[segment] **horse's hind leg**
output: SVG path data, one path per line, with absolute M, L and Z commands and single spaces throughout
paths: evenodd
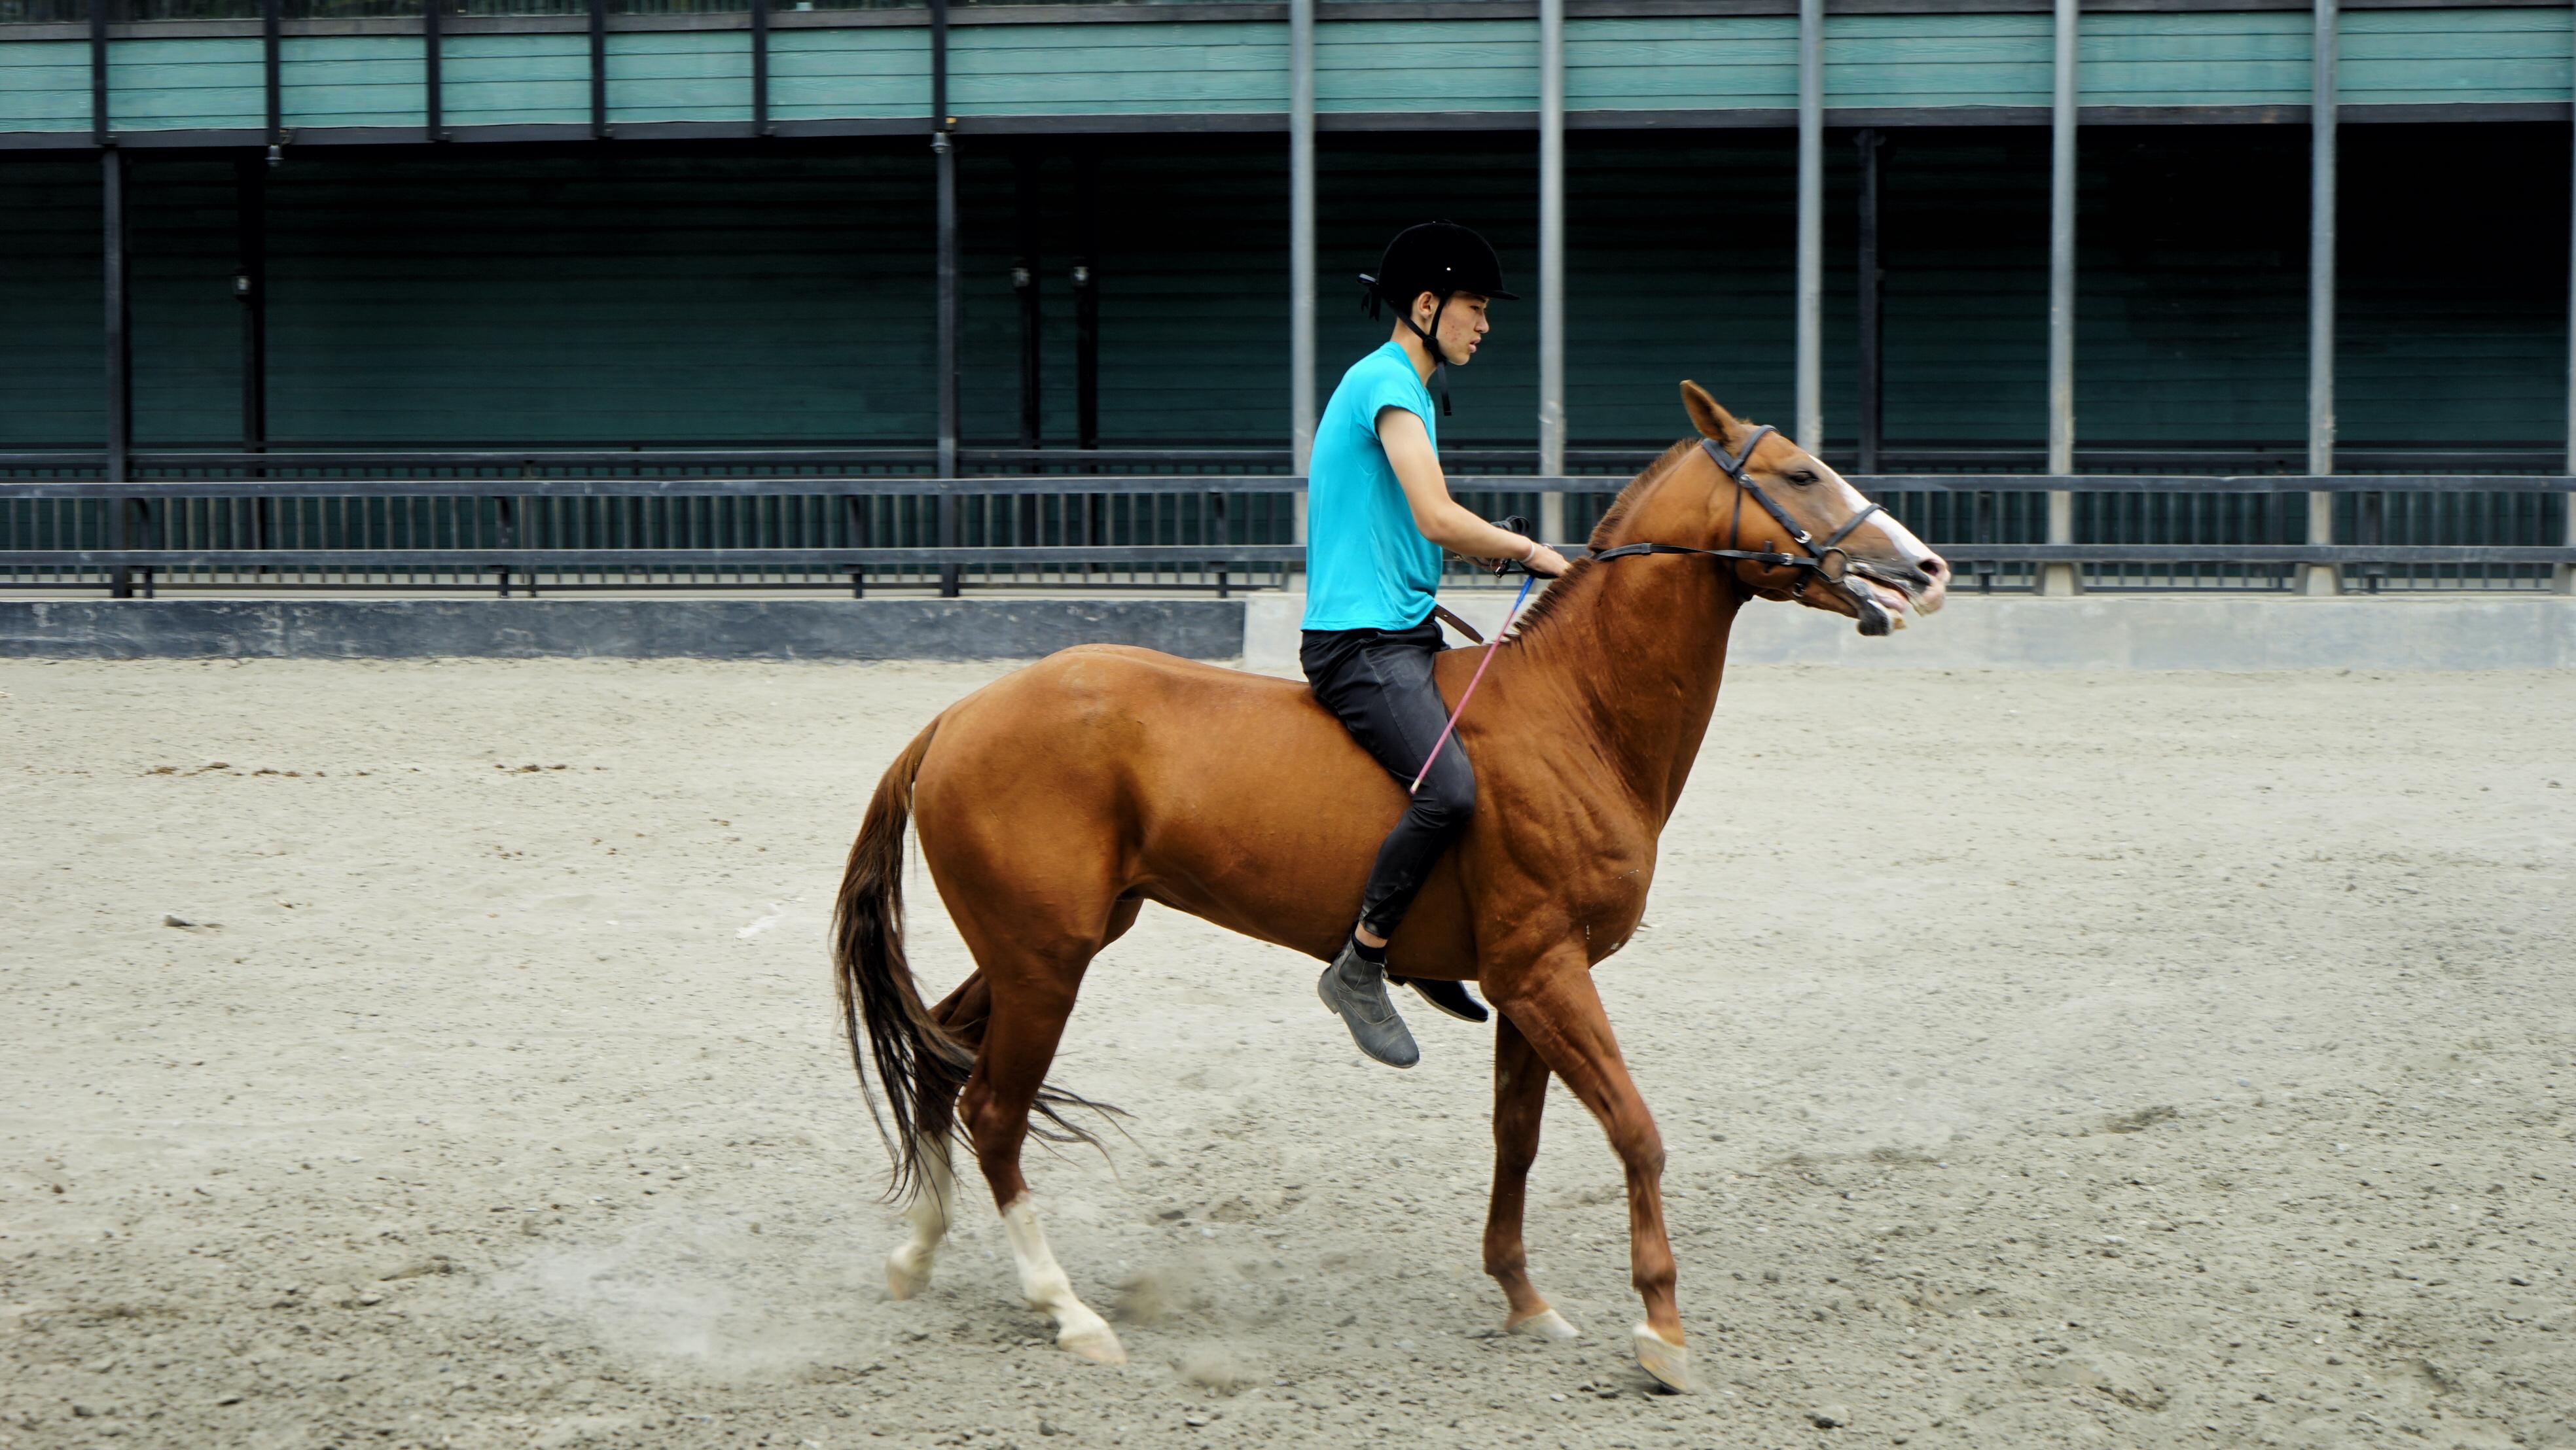
M 928 1132 L 917 1157 L 923 1165 L 922 1180 L 906 1210 L 911 1236 L 888 1255 L 887 1268 L 888 1291 L 895 1299 L 910 1299 L 929 1285 L 937 1255 L 952 1222 L 955 1199 L 949 1135 L 944 1129 Z M 980 1044 L 991 1007 L 991 993 L 981 973 L 973 975 L 930 1013 L 950 1035 L 972 1048 Z M 940 1114 L 941 1123 L 953 1120 L 950 1112 Z
M 1071 1009 L 1082 974 L 1100 938 L 1043 951 L 976 940 L 980 934 L 960 921 L 985 973 L 995 980 L 994 1005 L 974 1071 L 960 1097 L 960 1113 L 1003 1220 L 1027 1303 L 1055 1320 L 1058 1345 L 1102 1364 L 1124 1364 L 1124 1348 L 1106 1321 L 1075 1295 L 1041 1228 L 1018 1161 L 1033 1107 Z

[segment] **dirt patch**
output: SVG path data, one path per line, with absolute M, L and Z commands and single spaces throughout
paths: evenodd
M 994 669 L 599 662 L 3 664 L 0 678 L 0 1445 L 304 1446 L 1553 1445 L 2576 1445 L 2576 998 L 2567 990 L 2576 816 L 2576 681 L 2561 675 L 2239 677 L 1739 671 L 1661 859 L 1647 927 L 1598 980 L 1662 1132 L 1683 1306 L 1705 1394 L 1656 1397 L 1628 1358 L 1627 1242 L 1617 1167 L 1585 1113 L 1556 1094 L 1528 1211 L 1534 1274 L 1586 1338 L 1559 1346 L 1508 1335 L 1478 1258 L 1489 1157 L 1487 1034 L 1429 1016 L 1417 1072 L 1370 1069 L 1311 1002 L 1311 964 L 1155 910 L 1094 968 L 1064 1045 L 1063 1080 L 1133 1111 L 1111 1154 L 1031 1155 L 1047 1231 L 1081 1292 L 1119 1320 L 1133 1363 L 1103 1371 L 1053 1349 L 976 1184 L 926 1296 L 889 1301 L 881 1264 L 900 1227 L 834 1025 L 822 941 L 830 889 L 877 774 L 922 721 Z M 916 865 L 914 961 L 935 993 L 966 965 Z

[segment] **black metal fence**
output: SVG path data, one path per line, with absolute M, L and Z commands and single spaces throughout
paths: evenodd
M 96 453 L 0 454 L 0 588 L 57 592 L 487 590 L 506 594 L 589 590 L 1176 589 L 1227 591 L 1291 585 L 1299 563 L 1296 480 L 1280 450 L 967 450 L 960 462 L 974 477 L 932 478 L 930 449 L 134 453 L 128 483 L 100 482 Z M 1963 589 L 2027 589 L 2042 563 L 2074 562 L 2095 589 L 2293 589 L 2305 565 L 2336 565 L 2352 589 L 2542 590 L 2566 579 L 2569 477 L 2563 474 L 2215 475 L 2138 472 L 2048 476 L 1964 471 L 1888 474 L 1855 480 L 1955 563 Z M 1511 471 L 1527 454 L 1465 449 L 1451 458 L 1460 500 L 1487 516 L 1539 516 L 1543 492 L 1564 493 L 1567 539 L 1584 538 L 1625 475 L 1542 478 Z M 2044 543 L 2049 489 L 2076 493 L 2076 544 Z M 2338 545 L 2305 543 L 2310 493 L 2333 496 Z M 1584 450 L 1572 466 L 1637 465 L 1628 450 Z

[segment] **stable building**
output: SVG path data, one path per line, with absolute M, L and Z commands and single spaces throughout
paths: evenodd
M 244 586 L 776 584 L 1220 586 L 1293 582 L 1304 437 L 1341 367 L 1381 339 L 1353 280 L 1400 225 L 1447 216 L 1493 237 L 1520 292 L 1476 366 L 1456 373 L 1444 451 L 1473 504 L 1577 538 L 1619 481 L 1683 431 L 1679 378 L 1821 450 L 1987 588 L 2550 589 L 2569 577 L 2571 8 L 2558 3 L 2194 0 L 1176 0 L 1167 3 L 863 5 L 742 0 L 0 0 L 0 581 L 27 588 Z M 340 549 L 314 569 L 250 566 L 245 550 Z M 429 551 L 481 550 L 503 562 L 423 570 Z M 589 550 L 540 571 L 509 550 Z M 201 549 L 148 567 L 116 551 Z M 775 551 L 692 564 L 688 549 Z

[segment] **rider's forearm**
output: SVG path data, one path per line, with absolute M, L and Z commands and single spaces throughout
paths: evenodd
M 1528 557 L 1532 541 L 1484 520 L 1452 500 L 1443 500 L 1428 510 L 1416 510 L 1415 523 L 1425 537 L 1440 546 L 1466 557 L 1520 561 Z

